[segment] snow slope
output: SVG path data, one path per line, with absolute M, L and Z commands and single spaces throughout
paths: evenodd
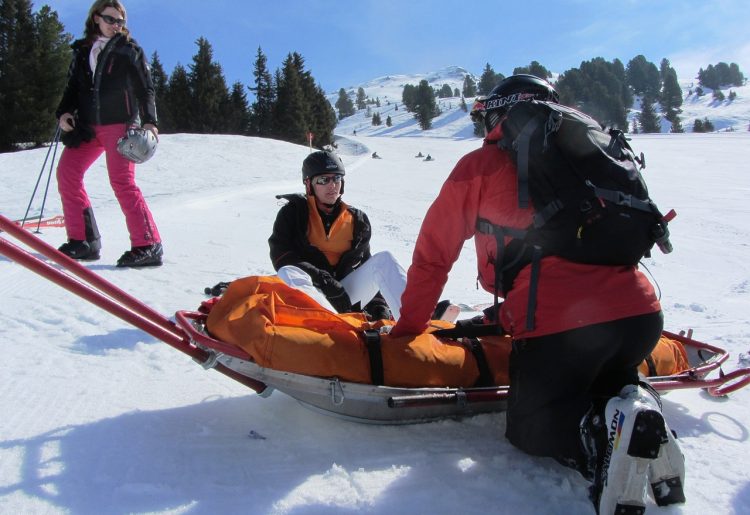
M 0 256 L 0 349 L 0 513 L 90 514 L 113 513 L 391 514 L 396 513 L 593 514 L 584 480 L 551 460 L 530 457 L 514 449 L 503 437 L 505 418 L 500 414 L 401 427 L 359 425 L 312 412 L 280 392 L 264 399 L 214 371 L 206 371 L 173 349 Z M 234 277 L 272 273 L 266 241 L 279 205 L 273 195 L 301 190 L 299 166 L 308 151 L 306 147 L 252 137 L 164 135 L 155 159 L 139 167 L 138 176 L 165 241 L 165 266 L 153 270 L 121 270 L 113 264 L 129 245 L 123 218 L 108 184 L 102 159 L 90 171 L 86 180 L 103 236 L 103 259 L 86 266 L 168 316 L 180 309 L 193 309 L 204 299 L 203 288 Z M 632 145 L 648 157 L 647 177 L 654 197 L 664 209 L 674 207 L 679 215 L 672 225 L 675 252 L 667 257 L 658 253 L 645 263 L 660 287 L 669 330 L 694 328 L 696 337 L 730 350 L 729 369 L 750 365 L 750 222 L 750 133 L 634 136 Z M 479 140 L 426 133 L 414 138 L 353 137 L 344 129 L 337 145 L 347 166 L 346 201 L 365 210 L 374 224 L 373 249 L 389 249 L 407 267 L 423 214 L 458 158 L 479 145 Z M 665 415 L 679 435 L 687 461 L 687 505 L 662 509 L 649 505 L 649 514 L 750 514 L 750 409 L 750 387 L 719 401 L 694 390 L 671 393 L 665 397 Z M 46 149 L 0 155 L 0 204 L 4 216 L 22 217 Z M 491 295 L 476 289 L 473 251 L 470 240 L 452 272 L 443 296 L 470 304 L 490 301 Z M 63 229 L 44 229 L 41 238 L 56 246 L 64 241 Z M 53 177 L 45 213 L 61 212 Z M 419 152 L 436 157 L 433 163 L 413 158 Z M 368 157 L 376 149 L 383 159 Z

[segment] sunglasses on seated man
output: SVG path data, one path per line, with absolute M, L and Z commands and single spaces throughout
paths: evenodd
M 335 174 L 331 176 L 318 176 L 313 179 L 314 184 L 321 185 L 327 185 L 332 181 L 337 184 L 341 182 L 344 176 L 340 174 Z
M 115 25 L 124 26 L 126 22 L 127 21 L 123 18 L 115 18 L 111 16 L 103 14 L 99 14 L 100 17 L 109 25 Z

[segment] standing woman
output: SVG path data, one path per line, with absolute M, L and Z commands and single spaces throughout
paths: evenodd
M 97 0 L 90 8 L 84 30 L 84 38 L 73 42 L 73 56 L 66 87 L 56 113 L 63 133 L 62 140 L 65 145 L 57 170 L 58 187 L 61 196 L 68 240 L 59 250 L 75 260 L 99 260 L 101 246 L 100 237 L 90 201 L 83 184 L 84 173 L 104 151 L 110 183 L 126 219 L 131 246 L 117 261 L 117 267 L 158 266 L 162 264 L 162 248 L 160 236 L 144 198 L 135 181 L 135 163 L 118 153 L 118 140 L 124 136 L 129 128 L 142 124 L 148 141 L 154 146 L 158 134 L 154 89 L 148 64 L 140 47 L 131 37 L 126 25 L 126 10 L 119 0 Z

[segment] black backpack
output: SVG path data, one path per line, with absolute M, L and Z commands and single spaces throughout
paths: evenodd
M 521 268 L 532 263 L 528 326 L 532 330 L 540 259 L 548 255 L 556 255 L 574 262 L 601 265 L 634 265 L 649 254 L 655 242 L 664 253 L 672 252 L 667 225 L 675 212 L 663 216 L 651 199 L 640 171 L 645 165 L 643 154 L 636 156 L 622 132 L 615 129 L 604 130 L 594 119 L 572 108 L 549 102 L 533 100 L 518 102 L 511 107 L 502 123 L 503 138 L 497 143 L 499 147 L 509 152 L 518 169 L 519 208 L 534 207 L 534 222 L 524 230 L 500 226 L 483 219 L 477 220 L 477 230 L 495 236 L 498 247 L 495 265 L 496 295 L 508 291 Z

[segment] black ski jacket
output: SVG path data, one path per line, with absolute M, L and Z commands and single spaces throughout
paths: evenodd
M 139 119 L 141 124 L 157 124 L 154 88 L 149 67 L 141 47 L 133 40 L 119 33 L 109 41 L 100 54 L 95 73 L 90 70 L 89 59 L 92 43 L 82 39 L 72 43 L 73 57 L 69 68 L 67 84 L 56 112 L 57 119 L 66 112 L 76 115 L 81 122 L 88 126 L 121 123 L 131 125 Z
M 371 255 L 370 247 L 371 225 L 367 216 L 363 211 L 350 206 L 346 207 L 352 215 L 354 223 L 352 247 L 342 255 L 337 265 L 331 266 L 324 254 L 316 247 L 310 244 L 307 234 L 309 219 L 309 208 L 307 198 L 301 194 L 284 194 L 275 197 L 289 201 L 279 211 L 273 226 L 273 232 L 269 239 L 270 255 L 274 269 L 278 271 L 283 266 L 292 265 L 301 269 L 310 276 L 314 285 L 320 289 L 322 281 L 321 271 L 327 272 L 339 281 L 363 264 Z M 369 312 L 377 305 L 386 306 L 385 301 L 379 293 L 364 309 Z

